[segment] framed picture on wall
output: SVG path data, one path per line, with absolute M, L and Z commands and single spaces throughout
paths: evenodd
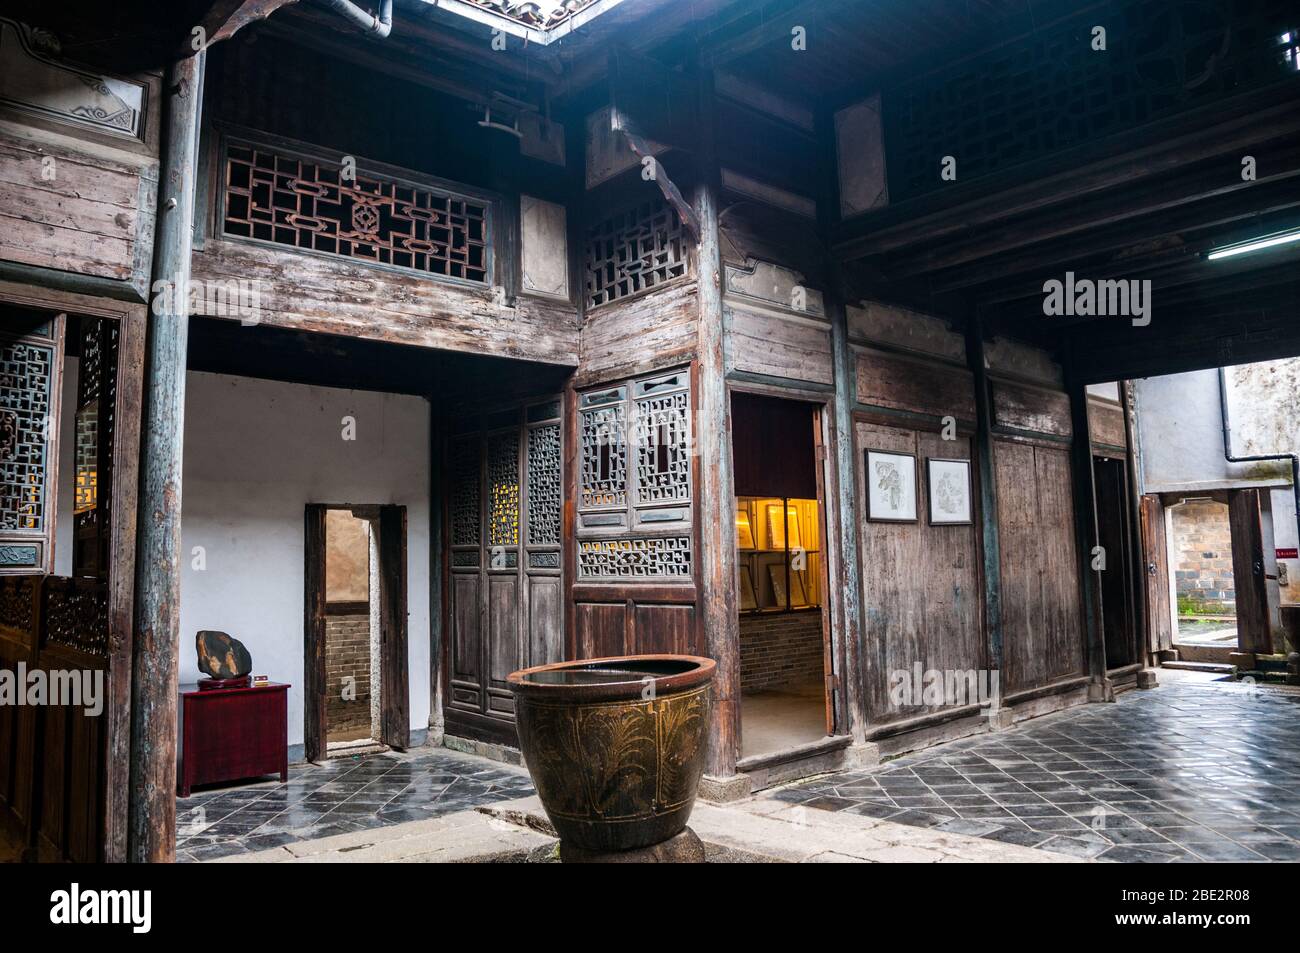
M 865 475 L 867 491 L 867 518 L 872 521 L 895 522 L 917 522 L 917 484 L 915 455 L 868 449 L 865 453 Z
M 753 579 L 749 566 L 740 566 L 739 570 L 740 584 L 740 607 L 742 611 L 751 611 L 758 608 Z
M 785 549 L 788 541 L 790 549 L 801 548 L 802 544 L 799 530 L 798 515 L 796 508 L 792 506 L 786 506 L 786 518 L 783 526 L 781 516 L 783 507 L 782 503 L 769 503 L 766 508 L 766 514 L 770 544 L 771 549 Z
M 740 550 L 755 550 L 755 544 L 748 507 L 740 504 L 737 510 L 736 520 L 737 530 L 737 545 Z
M 972 486 L 970 461 L 938 458 L 927 458 L 928 478 L 929 521 L 931 525 L 968 525 L 972 523 Z

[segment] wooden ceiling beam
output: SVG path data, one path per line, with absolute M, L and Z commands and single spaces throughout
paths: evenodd
M 1294 89 L 1289 86 L 1229 99 L 1164 121 L 1144 125 L 1086 146 L 1060 152 L 1037 161 L 850 220 L 837 228 L 834 245 L 837 255 L 846 260 L 884 254 L 927 243 L 973 234 L 976 229 L 1119 187 L 1133 184 L 1219 156 L 1237 154 L 1278 137 L 1300 132 L 1300 110 L 1294 109 Z
M 299 0 L 215 0 L 197 25 L 203 32 L 207 46 L 229 39 L 247 25 L 267 18 L 280 9 L 295 4 Z M 195 51 L 190 35 L 183 44 L 183 55 L 192 55 Z

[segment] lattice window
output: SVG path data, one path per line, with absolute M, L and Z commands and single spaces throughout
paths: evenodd
M 581 433 L 580 496 L 582 508 L 626 506 L 627 461 L 625 389 L 610 392 L 615 403 L 582 410 L 580 416 Z M 593 399 L 591 394 L 583 399 Z
M 0 337 L 0 532 L 27 531 L 38 533 L 46 531 L 49 518 L 47 496 L 52 431 L 51 404 L 56 347 L 22 340 Z
M 682 502 L 690 499 L 690 470 L 689 393 L 683 389 L 673 393 L 636 400 L 636 471 L 638 504 Z
M 562 499 L 561 484 L 561 440 L 559 423 L 531 428 L 528 433 L 527 450 L 528 523 L 528 544 L 533 545 L 560 545 Z
M 691 573 L 691 542 L 688 536 L 623 538 L 579 541 L 578 553 L 578 574 L 580 578 L 606 577 L 617 578 L 689 577 Z
M 224 205 L 224 234 L 256 239 L 483 284 L 490 281 L 489 203 L 482 199 L 411 185 L 359 172 L 345 181 L 340 167 L 327 161 L 288 155 L 261 147 L 232 142 L 227 145 Z
M 593 308 L 649 290 L 687 273 L 688 261 L 686 234 L 675 212 L 663 200 L 652 200 L 609 217 L 588 231 L 586 246 L 586 291 L 588 307 Z
M 1185 0 L 1115 3 L 1091 9 L 1085 17 L 1036 30 L 989 53 L 910 78 L 884 90 L 883 103 L 890 197 L 894 202 L 948 186 L 940 177 L 940 159 L 951 154 L 957 161 L 958 183 L 1001 170 L 1221 99 L 1299 76 L 1296 62 L 1287 63 L 1278 39 L 1294 24 L 1294 0 Z M 1104 53 L 1091 48 L 1093 25 L 1106 25 L 1109 43 Z
M 489 547 L 518 545 L 520 496 L 519 477 L 519 439 L 517 431 L 494 435 L 489 442 L 487 469 L 488 475 L 489 509 Z
M 460 439 L 454 442 L 450 453 L 453 488 L 451 507 L 451 537 L 453 545 L 480 545 L 480 472 L 479 441 L 476 437 Z

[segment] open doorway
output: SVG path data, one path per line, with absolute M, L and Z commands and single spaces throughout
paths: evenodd
M 1167 507 L 1169 560 L 1174 575 L 1175 623 L 1173 646 L 1181 659 L 1189 661 L 1228 663 L 1230 654 L 1238 649 L 1237 617 L 1230 514 L 1226 501 L 1207 497 L 1181 499 Z
M 406 748 L 409 734 L 406 668 L 406 519 L 404 507 L 309 504 L 306 513 L 305 746 L 309 761 L 386 747 Z
M 827 690 L 827 631 L 823 488 L 816 469 L 820 405 L 754 394 L 732 394 L 732 432 L 735 469 L 738 590 L 741 684 L 742 760 L 797 749 L 833 733 L 833 725 Z

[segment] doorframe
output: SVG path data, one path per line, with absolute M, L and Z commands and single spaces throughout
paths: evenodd
M 330 510 L 344 510 L 370 522 L 371 532 L 377 534 L 380 659 L 380 736 L 374 741 L 401 750 L 409 747 L 409 638 L 407 558 L 408 530 L 405 504 L 363 505 L 336 503 L 309 503 L 305 505 L 304 558 L 304 747 L 307 761 L 318 762 L 328 757 L 327 685 L 325 619 L 325 513 Z M 387 581 L 396 577 L 398 585 Z
M 821 606 L 824 671 L 823 683 L 827 713 L 826 737 L 849 738 L 847 687 L 842 678 L 845 667 L 843 640 L 836 634 L 844 632 L 845 626 L 835 624 L 836 605 L 832 604 L 831 571 L 832 561 L 837 568 L 844 562 L 843 539 L 839 523 L 832 523 L 829 517 L 829 500 L 835 497 L 840 476 L 832 465 L 836 458 L 835 399 L 832 389 L 816 389 L 765 382 L 736 377 L 726 379 L 729 457 L 734 471 L 734 433 L 731 426 L 732 396 L 737 393 L 758 395 L 811 405 L 814 440 L 814 473 L 818 495 L 819 525 L 824 552 L 821 568 L 823 598 Z M 743 708 L 738 714 L 740 729 L 736 734 L 736 761 L 741 760 L 740 740 L 743 736 Z M 766 759 L 781 753 L 775 752 L 760 756 Z M 734 549 L 737 544 L 734 532 L 730 541 Z M 729 504 L 734 510 L 735 494 Z

